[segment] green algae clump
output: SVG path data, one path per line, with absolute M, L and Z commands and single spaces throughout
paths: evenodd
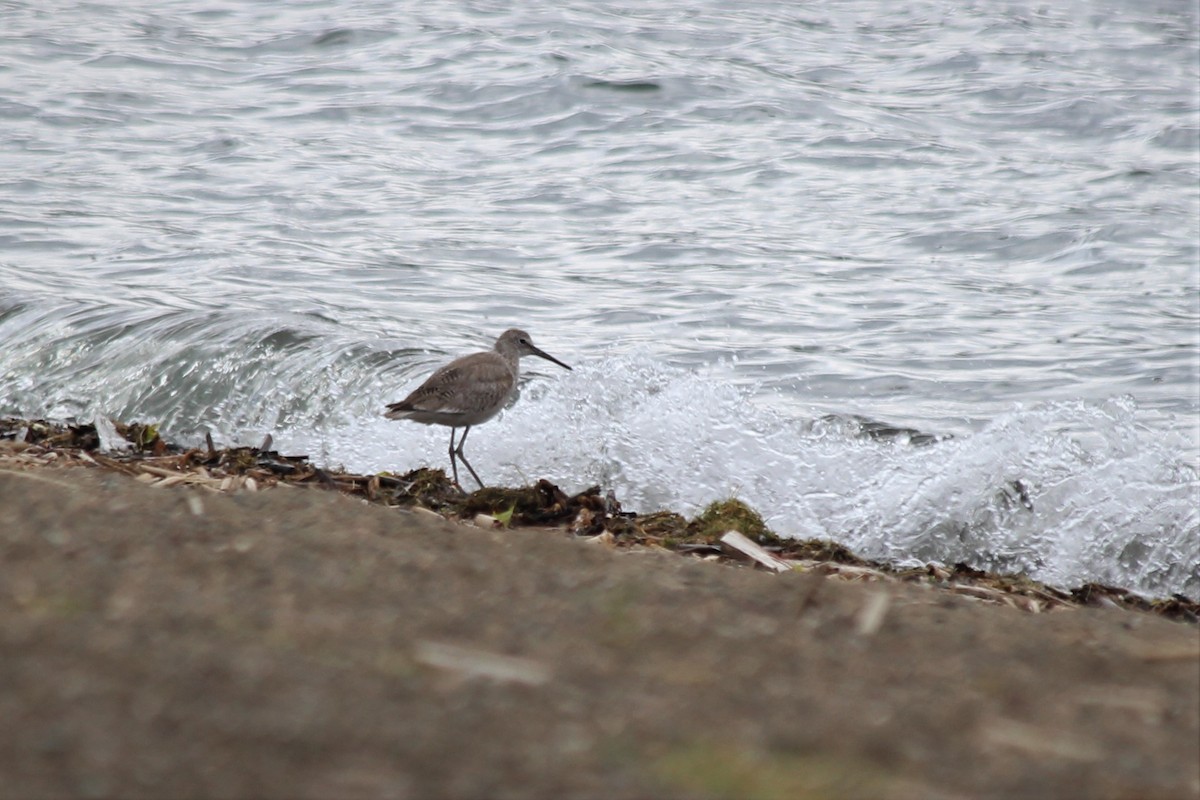
M 781 540 L 766 525 L 760 514 L 741 501 L 732 498 L 722 501 L 713 501 L 688 525 L 688 534 L 696 540 L 711 544 L 718 543 L 721 536 L 732 530 L 737 531 L 760 544 L 778 544 Z

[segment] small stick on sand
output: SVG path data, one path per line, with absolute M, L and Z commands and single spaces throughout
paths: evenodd
M 720 540 L 722 544 L 735 551 L 776 572 L 788 572 L 792 570 L 792 566 L 787 562 L 775 556 L 739 532 L 731 530 L 723 535 Z

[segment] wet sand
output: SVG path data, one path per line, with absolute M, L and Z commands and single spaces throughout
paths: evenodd
M 629 797 L 761 798 L 842 797 L 1200 797 L 1200 627 L 1128 609 L 1054 606 L 1035 613 L 917 583 L 794 571 L 777 574 L 649 548 L 620 549 L 569 533 L 565 526 L 486 530 L 330 492 L 285 485 L 266 491 L 208 492 L 185 486 L 150 485 L 108 468 L 0 465 L 0 783 L 5 797 Z

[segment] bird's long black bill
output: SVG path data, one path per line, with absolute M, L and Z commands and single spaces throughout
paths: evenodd
M 561 367 L 571 372 L 571 367 L 546 353 L 538 348 L 530 346 L 532 353 Z

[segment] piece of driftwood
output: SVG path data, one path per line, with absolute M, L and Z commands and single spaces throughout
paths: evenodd
M 789 563 L 772 554 L 756 543 L 738 531 L 728 531 L 719 539 L 723 545 L 749 558 L 767 568 L 777 572 L 789 572 L 793 569 Z

